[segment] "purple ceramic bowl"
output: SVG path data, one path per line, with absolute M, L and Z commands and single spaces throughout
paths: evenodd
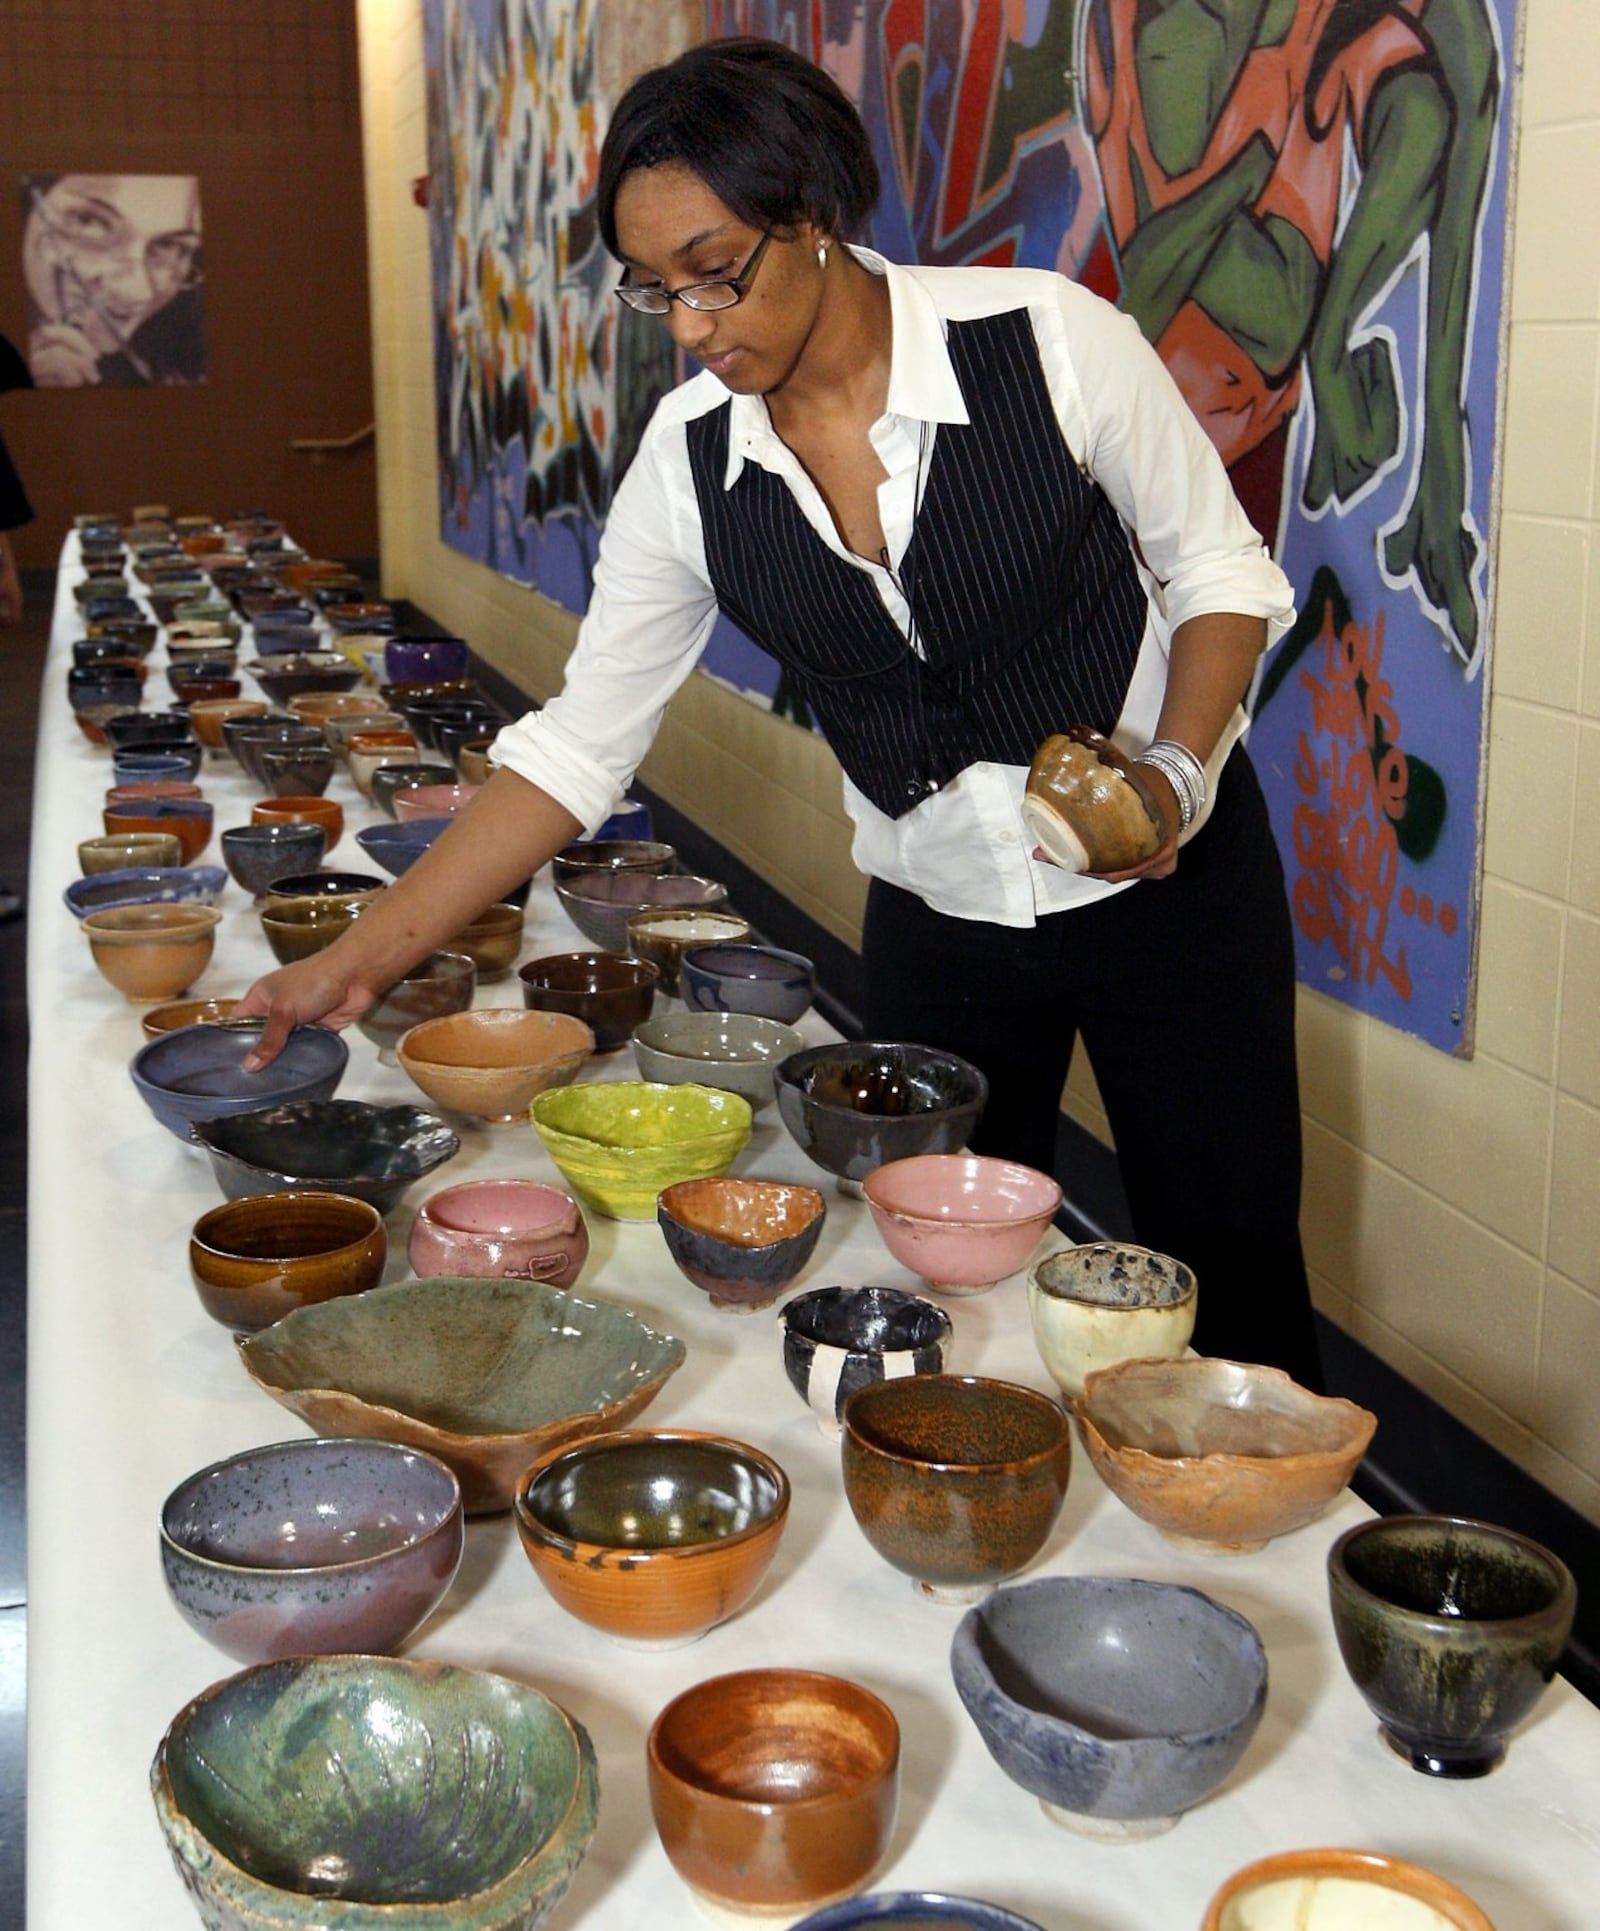
M 591 943 L 611 952 L 628 952 L 628 919 L 635 913 L 656 910 L 702 910 L 722 907 L 728 897 L 725 885 L 705 877 L 690 875 L 657 876 L 634 873 L 605 873 L 555 884 L 556 897 L 571 920 Z
M 684 950 L 679 969 L 681 995 L 689 1009 L 744 1013 L 792 1024 L 811 1006 L 814 992 L 813 961 L 797 953 L 759 944 L 712 944 Z
M 414 683 L 457 680 L 467 675 L 470 656 L 469 646 L 463 638 L 442 637 L 391 637 L 385 645 L 384 662 L 387 679 L 395 683 Z
M 317 1026 L 294 1027 L 278 1057 L 260 1072 L 245 1072 L 242 1062 L 259 1040 L 259 1022 L 232 1022 L 185 1027 L 153 1039 L 134 1056 L 128 1069 L 138 1091 L 157 1119 L 179 1138 L 192 1145 L 191 1123 L 278 1106 L 288 1101 L 331 1099 L 347 1066 L 349 1047 L 341 1035 Z

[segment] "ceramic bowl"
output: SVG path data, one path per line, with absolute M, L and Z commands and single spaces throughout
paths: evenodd
M 744 943 L 704 945 L 685 952 L 680 964 L 681 995 L 689 1009 L 747 1013 L 793 1025 L 809 1008 L 814 998 L 815 970 L 811 960 L 797 953 L 765 945 Z
M 380 1064 L 398 1065 L 397 1050 L 401 1037 L 421 1021 L 463 1011 L 472 1005 L 477 983 L 477 967 L 467 955 L 440 951 L 427 955 L 401 979 L 381 993 L 356 1022 L 362 1034 L 377 1046 Z
M 242 687 L 240 679 L 221 675 L 182 675 L 176 666 L 169 671 L 169 685 L 174 697 L 182 704 L 190 708 L 197 702 L 235 699 L 240 695 Z
M 224 739 L 247 777 L 263 790 L 269 789 L 263 758 L 268 750 L 304 750 L 314 757 L 327 757 L 327 746 L 318 727 L 287 717 L 270 717 L 238 726 L 224 728 Z M 315 789 L 309 786 L 302 788 L 309 794 Z
M 575 878 L 568 882 L 556 882 L 554 890 L 564 912 L 592 944 L 617 953 L 628 950 L 627 923 L 634 914 L 654 910 L 711 910 L 720 907 L 726 899 L 726 888 L 716 881 L 693 875 L 652 876 L 648 874 L 621 872 Z
M 192 781 L 172 778 L 123 780 L 114 784 L 103 793 L 103 803 L 109 807 L 139 804 L 146 801 L 172 799 L 191 799 L 204 797 L 202 787 Z
M 597 1437 L 550 1452 L 529 1469 L 515 1494 L 515 1514 L 521 1543 L 540 1581 L 565 1611 L 630 1647 L 673 1648 L 692 1642 L 742 1609 L 758 1588 L 774 1557 L 788 1517 L 789 1480 L 776 1462 L 747 1444 L 706 1433 L 627 1431 Z
M 471 956 L 477 968 L 480 983 L 490 983 L 505 977 L 516 963 L 522 948 L 525 926 L 525 910 L 510 901 L 502 901 L 487 908 L 446 941 L 442 949 Z
M 293 715 L 305 721 L 324 726 L 329 718 L 370 718 L 383 712 L 382 702 L 374 696 L 353 691 L 346 693 L 314 692 L 297 694 L 288 700 L 286 707 Z
M 548 1285 L 517 1280 L 429 1277 L 376 1288 L 360 1296 L 307 1308 L 236 1344 L 245 1367 L 257 1384 L 321 1433 L 400 1441 L 439 1455 L 459 1477 L 468 1514 L 506 1510 L 523 1471 L 545 1450 L 624 1426 L 643 1410 L 685 1358 L 684 1343 L 653 1331 L 620 1305 L 589 1301 Z
M 1211 1900 L 1200 1931 L 1489 1931 L 1493 1924 L 1472 1900 L 1432 1871 L 1412 1863 L 1371 1852 L 1341 1849 L 1307 1849 L 1279 1853 L 1251 1864 L 1229 1878 Z
M 1025 1165 L 992 1157 L 953 1153 L 919 1155 L 890 1162 L 868 1174 L 861 1185 L 873 1222 L 891 1255 L 938 1292 L 960 1295 L 982 1292 L 1025 1267 L 1061 1204 L 1062 1190 L 1052 1177 Z
M 356 833 L 356 841 L 366 856 L 393 876 L 402 875 L 451 823 L 449 819 L 413 821 L 409 824 L 385 823 L 366 827 Z
M 940 1926 L 952 1926 L 954 1931 L 1043 1931 L 1037 1923 L 989 1902 L 945 1893 L 924 1891 L 867 1893 L 840 1901 L 806 1917 L 794 1926 L 792 1931 L 935 1931 Z
M 314 1026 L 295 1026 L 278 1056 L 261 1071 L 244 1071 L 243 1061 L 260 1040 L 261 1023 L 231 1021 L 224 1024 L 200 1024 L 169 1032 L 147 1043 L 133 1056 L 129 1069 L 134 1085 L 157 1119 L 180 1139 L 191 1140 L 192 1123 L 252 1111 L 292 1100 L 331 1098 L 346 1068 L 349 1047 L 339 1034 Z
M 116 751 L 113 757 L 113 777 L 119 786 L 145 781 L 174 780 L 192 782 L 198 773 L 203 756 L 203 748 L 196 739 L 185 745 L 166 740 L 158 740 L 151 747 L 137 741 Z
M 584 1208 L 612 1219 L 649 1220 L 655 1218 L 657 1198 L 662 1189 L 679 1181 L 724 1174 L 750 1137 L 752 1115 L 748 1104 L 737 1096 L 699 1086 L 607 1081 L 541 1094 L 532 1105 L 532 1121 L 545 1148 Z
M 438 1116 L 409 1105 L 326 1099 L 291 1101 L 197 1124 L 193 1136 L 206 1149 L 219 1187 L 228 1199 L 238 1201 L 263 1194 L 334 1193 L 365 1203 L 382 1215 L 391 1213 L 411 1187 L 457 1155 L 462 1142 Z
M 348 740 L 345 760 L 350 778 L 361 796 L 371 801 L 376 772 L 389 768 L 414 769 L 418 758 L 418 748 L 414 737 L 409 733 L 373 731 L 355 734 Z
M 403 717 L 400 713 L 383 707 L 355 714 L 331 714 L 319 720 L 325 737 L 338 757 L 348 762 L 351 739 L 375 732 L 400 731 L 410 737 L 413 750 L 416 742 L 406 729 Z
M 457 770 L 463 782 L 477 784 L 486 783 L 493 768 L 489 754 L 494 741 L 493 736 L 480 736 L 464 741 L 457 750 L 455 760 Z
M 680 996 L 679 966 L 685 951 L 712 943 L 736 943 L 749 937 L 751 929 L 748 920 L 722 910 L 683 910 L 667 909 L 634 914 L 625 921 L 628 950 L 655 963 L 661 974 L 662 988 L 670 997 Z
M 62 895 L 69 910 L 80 920 L 89 913 L 124 906 L 144 904 L 215 906 L 227 883 L 227 873 L 220 867 L 132 867 L 121 870 L 88 874 L 71 884 Z
M 571 952 L 543 955 L 524 964 L 518 973 L 526 1009 L 566 1012 L 585 1022 L 595 1035 L 595 1053 L 610 1053 L 625 1044 L 635 1029 L 650 1017 L 660 974 L 655 966 L 644 959 L 604 952 Z
M 917 1044 L 845 1041 L 805 1049 L 781 1063 L 774 1073 L 779 1112 L 788 1131 L 808 1157 L 843 1180 L 860 1182 L 879 1165 L 918 1154 L 953 1152 L 962 1149 L 981 1114 L 988 1095 L 988 1081 L 978 1069 L 956 1055 Z
M 552 879 L 558 883 L 565 883 L 585 875 L 625 872 L 659 876 L 673 874 L 678 856 L 675 847 L 667 843 L 645 839 L 596 838 L 572 842 L 551 859 Z
M 484 782 L 488 772 L 482 768 L 470 775 L 462 766 L 461 752 L 468 746 L 488 746 L 509 719 L 489 705 L 463 706 L 459 713 L 437 715 L 434 721 L 433 737 L 436 751 L 441 760 L 447 760 L 462 783 L 475 785 Z
M 366 1202 L 331 1192 L 263 1193 L 246 1200 L 235 1199 L 199 1217 L 190 1233 L 189 1272 L 207 1314 L 236 1333 L 255 1331 L 299 1307 L 378 1285 L 388 1250 L 381 1215 Z
M 472 688 L 457 688 L 441 681 L 431 685 L 391 686 L 398 694 L 395 701 L 423 748 L 430 752 L 439 752 L 437 730 L 445 722 L 470 721 L 480 728 L 488 728 L 487 721 L 496 714 Z
M 81 872 L 86 877 L 132 869 L 176 869 L 182 864 L 182 849 L 179 840 L 172 833 L 143 833 L 100 836 L 80 841 L 77 850 Z
M 441 637 L 419 638 L 391 637 L 384 650 L 385 675 L 393 682 L 416 682 L 458 679 L 466 675 L 470 660 L 469 644 L 459 637 Z
M 166 1002 L 147 1008 L 141 1015 L 141 1027 L 147 1039 L 191 1025 L 206 1023 L 217 1024 L 229 1020 L 241 1001 L 236 997 L 189 998 Z
M 997 1590 L 963 1617 L 952 1642 L 951 1663 L 957 1693 L 996 1762 L 1008 1777 L 1040 1800 L 1047 1816 L 1087 1835 L 1112 1842 L 1157 1836 L 1220 1787 L 1235 1768 L 1259 1726 L 1267 1694 L 1267 1659 L 1260 1635 L 1246 1618 L 1193 1588 L 1121 1577 L 1055 1576 Z
M 681 1878 L 714 1912 L 781 1922 L 863 1887 L 887 1854 L 897 1810 L 900 1749 L 899 1727 L 889 1707 L 864 1687 L 843 1678 L 804 1670 L 773 1668 L 714 1677 L 682 1692 L 659 1713 L 647 1741 L 647 1770 L 651 1809 L 664 1850 Z
M 1195 1322 L 1197 1299 L 1196 1277 L 1184 1263 L 1148 1249 L 1118 1242 L 1098 1242 L 1071 1247 L 1044 1255 L 1028 1272 L 1027 1295 L 1034 1340 L 1043 1363 L 1062 1392 L 1074 1397 L 1082 1393 L 1086 1375 L 1131 1357 L 1180 1357 L 1188 1346 Z
M 80 922 L 97 969 L 115 987 L 134 1003 L 159 1003 L 185 992 L 211 960 L 220 913 L 212 906 L 171 903 L 126 903 L 86 913 Z
M 275 880 L 266 897 L 266 904 L 303 899 L 315 899 L 327 902 L 365 902 L 387 888 L 387 880 L 374 874 L 318 868 L 307 872 L 291 873 Z
M 593 1049 L 593 1034 L 587 1026 L 569 1015 L 510 1008 L 477 1008 L 422 1021 L 401 1036 L 396 1049 L 399 1064 L 434 1103 L 490 1125 L 526 1125 L 531 1100 L 574 1079 Z
M 338 652 L 292 652 L 253 660 L 243 666 L 270 700 L 282 704 L 291 696 L 313 691 L 348 692 L 361 680 L 361 672 Z
M 578 1203 L 562 1189 L 526 1178 L 472 1180 L 439 1191 L 425 1200 L 411 1228 L 407 1257 L 416 1275 L 524 1279 L 564 1288 L 574 1285 L 589 1253 L 589 1233 Z
M 213 805 L 204 799 L 167 799 L 105 808 L 103 815 L 103 829 L 106 835 L 145 832 L 170 833 L 178 837 L 184 865 L 196 863 L 210 841 L 213 823 Z
M 276 960 L 286 965 L 308 957 L 326 948 L 351 927 L 360 911 L 363 901 L 314 897 L 288 899 L 269 895 L 259 910 L 260 925 Z
M 788 1380 L 813 1411 L 820 1433 L 835 1441 L 841 1435 L 840 1416 L 847 1399 L 861 1386 L 915 1374 L 942 1373 L 953 1330 L 949 1315 L 934 1303 L 894 1288 L 832 1286 L 814 1289 L 793 1297 L 781 1310 L 782 1357 Z
M 652 814 L 648 806 L 641 800 L 623 799 L 617 809 L 595 830 L 595 840 L 623 839 L 628 840 L 651 840 L 654 836 Z
M 722 1176 L 678 1182 L 663 1189 L 657 1197 L 656 1216 L 672 1258 L 685 1278 L 709 1295 L 712 1306 L 730 1312 L 753 1312 L 769 1307 L 809 1262 L 821 1233 L 826 1211 L 822 1195 L 811 1187 L 775 1181 Z
M 842 1410 L 842 1472 L 846 1499 L 867 1540 L 881 1557 L 912 1578 L 921 1593 L 943 1601 L 968 1602 L 1033 1561 L 1049 1537 L 1065 1498 L 1071 1460 L 1071 1435 L 1066 1415 L 1054 1402 L 1026 1387 L 999 1380 L 931 1374 L 871 1383 L 852 1394 Z
M 1193 1357 L 1177 1360 L 1133 1359 L 1090 1374 L 1072 1406 L 1085 1450 L 1105 1485 L 1136 1514 L 1178 1543 L 1231 1552 L 1247 1552 L 1322 1515 L 1350 1480 L 1376 1428 L 1376 1417 L 1349 1401 L 1311 1394 L 1278 1368 Z
M 254 1666 L 211 1687 L 180 1711 L 162 1739 L 150 1773 L 156 1809 L 174 1864 L 208 1925 L 238 1931 L 396 1931 L 403 1925 L 465 1931 L 532 1931 L 564 1895 L 594 1831 L 598 1800 L 594 1750 L 582 1728 L 539 1691 L 507 1678 L 435 1662 L 333 1656 L 292 1658 Z
M 430 813 L 407 811 L 404 821 L 399 819 L 394 800 L 400 791 L 427 787 L 440 788 L 452 786 L 456 780 L 453 768 L 439 763 L 419 762 L 414 756 L 410 761 L 375 765 L 370 772 L 367 789 L 372 803 L 390 819 L 409 822 L 419 816 L 451 817 L 453 812 L 443 809 Z
M 804 1046 L 803 1036 L 793 1027 L 751 1015 L 702 1012 L 659 1013 L 634 1029 L 633 1052 L 642 1078 L 664 1084 L 692 1082 L 740 1094 L 756 1112 L 771 1102 L 775 1094 L 774 1078 L 776 1067 Z
M 257 824 L 313 824 L 321 826 L 326 832 L 326 853 L 333 850 L 342 834 L 344 822 L 342 809 L 337 801 L 318 796 L 294 794 L 265 799 L 252 806 L 251 822 Z
M 248 703 L 242 701 L 239 708 L 220 718 L 217 728 L 224 752 L 250 776 L 240 747 L 240 738 L 246 733 L 255 734 L 277 727 L 289 726 L 298 731 L 302 725 L 291 714 L 271 707 L 263 699 Z M 253 782 L 260 783 L 258 774 Z
M 98 749 L 108 749 L 108 741 L 105 734 L 107 724 L 114 718 L 133 715 L 126 701 L 93 704 L 73 709 L 73 718 L 85 740 Z
M 400 823 L 443 816 L 453 817 L 464 811 L 477 794 L 477 787 L 454 783 L 440 782 L 397 788 L 391 795 L 393 814 Z
M 320 864 L 328 842 L 325 826 L 306 824 L 248 825 L 225 828 L 219 839 L 223 862 L 237 883 L 257 900 L 265 897 L 278 877 L 315 870 Z
M 1418 1771 L 1444 1778 L 1475 1778 L 1494 1770 L 1506 1754 L 1511 1734 L 1536 1706 L 1557 1668 L 1575 1616 L 1576 1588 L 1570 1571 L 1551 1551 L 1526 1536 L 1486 1522 L 1441 1516 L 1401 1515 L 1371 1520 L 1348 1531 L 1333 1544 L 1327 1563 L 1333 1624 L 1344 1665 L 1391 1746 Z
M 331 781 L 337 764 L 334 754 L 323 740 L 314 746 L 288 745 L 265 745 L 259 750 L 258 759 L 265 789 L 274 796 L 323 795 Z

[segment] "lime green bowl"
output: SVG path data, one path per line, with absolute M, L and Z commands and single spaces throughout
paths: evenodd
M 692 1083 L 598 1082 L 550 1090 L 534 1098 L 530 1110 L 532 1122 L 550 1156 L 584 1206 L 610 1218 L 653 1221 L 659 1191 L 682 1180 L 723 1175 L 751 1136 L 752 1108 L 740 1095 Z

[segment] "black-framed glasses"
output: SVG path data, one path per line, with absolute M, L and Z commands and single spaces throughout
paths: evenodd
M 736 277 L 696 282 L 677 289 L 669 289 L 662 285 L 639 286 L 625 280 L 613 291 L 621 300 L 638 312 L 660 316 L 669 314 L 673 301 L 682 302 L 687 308 L 699 312 L 723 310 L 736 305 L 746 296 L 773 233 L 770 228 L 762 236 Z

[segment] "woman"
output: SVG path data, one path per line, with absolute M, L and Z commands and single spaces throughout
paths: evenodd
M 1204 1349 L 1277 1362 L 1314 1386 L 1319 1377 L 1298 1235 L 1299 1121 L 1294 1069 L 1292 959 L 1281 877 L 1254 774 L 1232 748 L 1268 624 L 1291 616 L 1289 589 L 1235 503 L 1218 460 L 1132 322 L 1063 278 L 1034 271 L 901 269 L 843 242 L 874 203 L 879 179 L 860 118 L 826 75 L 774 43 L 718 40 L 644 75 L 620 101 L 600 158 L 600 228 L 626 270 L 618 295 L 661 320 L 705 371 L 664 399 L 616 496 L 564 693 L 497 740 L 498 770 L 467 813 L 335 946 L 253 988 L 243 1010 L 270 1014 L 257 1064 L 275 1052 L 292 1021 L 349 1022 L 387 982 L 613 806 L 722 608 L 779 658 L 803 691 L 844 768 L 857 860 L 872 877 L 864 942 L 869 1034 L 951 1047 L 985 1069 L 992 1092 L 976 1147 L 1052 1168 L 1061 1086 L 1078 1031 L 1096 1065 L 1140 1238 L 1197 1267 Z M 1110 880 L 1073 876 L 1040 862 L 1019 811 L 1027 764 L 1042 738 L 1073 723 L 1095 726 L 1121 746 L 1164 834 L 1147 862 Z

